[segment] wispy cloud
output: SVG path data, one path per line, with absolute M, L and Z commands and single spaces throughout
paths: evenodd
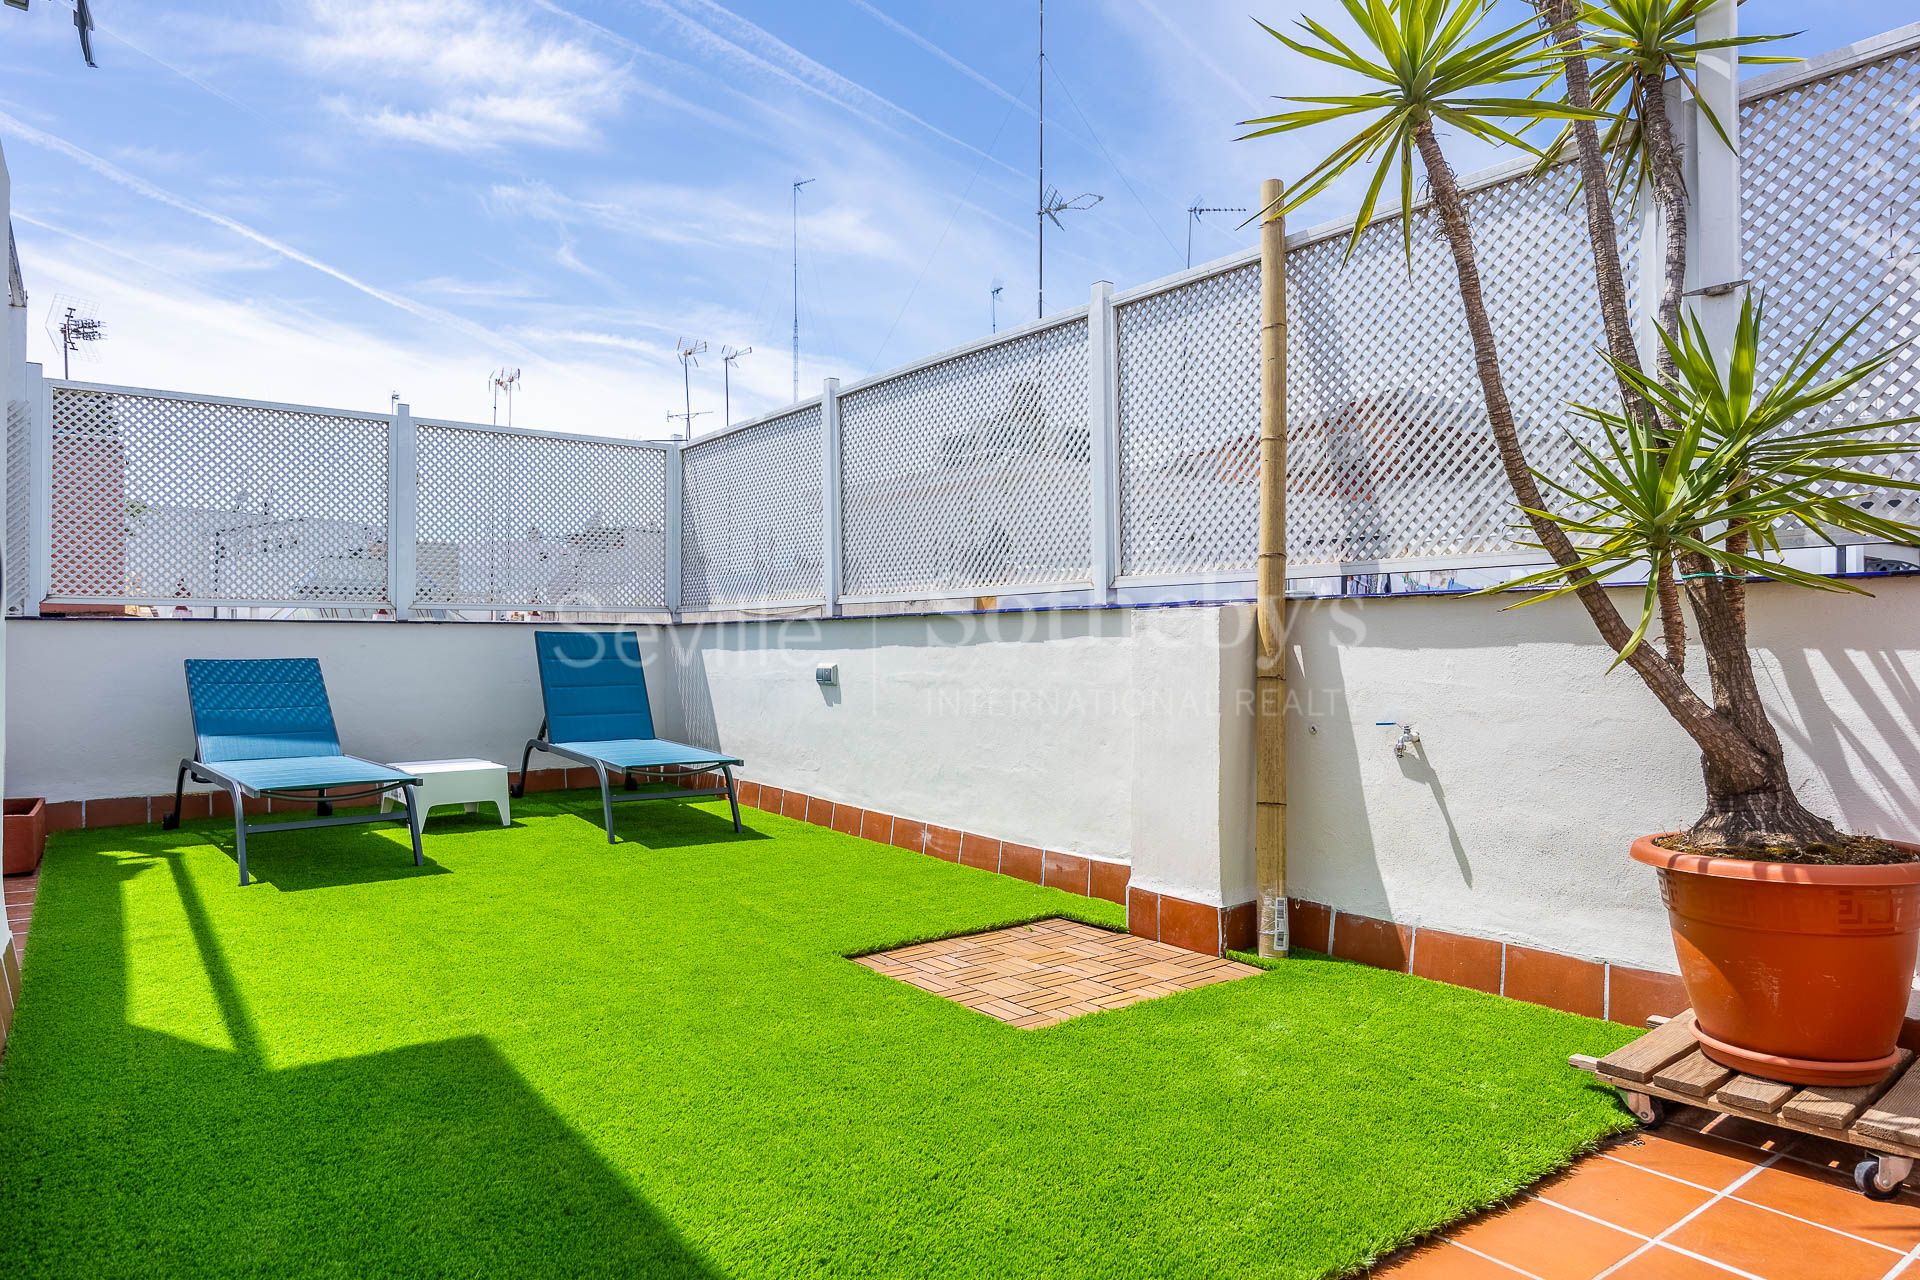
M 1175 22 L 1152 0 L 1134 0 L 1158 25 L 1165 34 L 1179 45 L 1183 54 L 1206 71 L 1250 108 L 1259 106 L 1263 100 L 1262 96 L 1240 77 L 1226 67 L 1190 35 L 1187 26 Z M 1247 30 L 1253 30 L 1251 22 L 1247 22 Z
M 0 131 L 30 144 L 59 153 L 108 180 L 135 193 L 222 228 L 289 261 L 314 270 L 362 294 L 414 316 L 494 343 L 508 340 L 468 319 L 372 284 L 234 218 L 195 203 L 123 169 L 97 155 L 0 110 Z M 516 341 L 513 349 L 525 352 Z
M 745 69 L 758 71 L 828 102 L 878 126 L 896 131 L 904 123 L 1021 177 L 1021 171 L 875 91 L 821 63 L 747 19 L 710 0 L 628 0 L 669 20 L 696 49 Z
M 780 248 L 788 244 L 792 226 L 787 215 L 716 190 L 646 182 L 617 183 L 585 196 L 564 193 L 541 181 L 493 184 L 487 195 L 489 209 L 499 214 L 534 219 L 562 226 L 592 226 L 630 239 L 664 245 L 763 250 Z M 842 201 L 804 214 L 803 227 L 810 254 L 855 256 L 877 263 L 906 263 L 913 257 L 893 232 L 878 224 L 867 206 Z
M 1016 96 L 988 77 L 929 39 L 864 0 L 848 0 L 852 5 L 890 30 L 908 40 L 997 97 L 1032 116 L 1037 114 L 1033 105 Z
M 603 123 L 618 112 L 632 85 L 623 67 L 582 41 L 560 37 L 527 21 L 524 7 L 490 5 L 477 0 L 385 0 L 376 6 L 342 0 L 310 0 L 301 24 L 280 33 L 276 42 L 309 72 L 347 82 L 351 87 L 329 99 L 331 109 L 376 136 L 455 151 L 482 151 L 514 146 L 579 147 L 597 142 Z

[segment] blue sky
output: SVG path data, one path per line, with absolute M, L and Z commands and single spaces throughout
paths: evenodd
M 785 403 L 790 387 L 789 183 L 808 176 L 801 223 L 802 395 L 828 375 L 855 378 L 984 334 L 993 282 L 1003 280 L 1002 323 L 1034 315 L 1034 13 L 1026 0 L 367 0 L 95 1 L 97 71 L 81 65 L 68 7 L 36 0 L 27 14 L 0 8 L 0 137 L 13 178 L 15 228 L 33 305 L 29 358 L 59 364 L 43 320 L 57 296 L 94 302 L 110 333 L 75 377 L 359 408 L 383 408 L 397 389 L 424 415 L 486 420 L 492 367 L 523 366 L 519 425 L 660 437 L 681 400 L 676 338 L 752 347 L 733 384 L 735 419 Z M 1078 305 L 1097 278 L 1125 287 L 1182 267 L 1188 204 L 1246 205 L 1262 176 L 1301 173 L 1316 142 L 1234 143 L 1235 125 L 1276 95 L 1332 84 L 1254 28 L 1247 12 L 1279 24 L 1304 7 L 1204 0 L 1055 0 L 1049 7 L 1049 182 L 1106 199 L 1048 238 L 1048 310 Z M 1806 29 L 1783 49 L 1812 55 L 1896 26 L 1912 14 L 1907 0 L 1749 1 L 1740 12 L 1744 32 Z M 696 432 L 719 424 L 722 383 L 716 354 L 695 373 Z M 1196 262 L 1252 242 L 1223 216 L 1195 231 Z M 1298 226 L 1337 216 L 1355 202 L 1339 188 L 1293 219 Z M 1455 145 L 1462 170 L 1489 155 Z

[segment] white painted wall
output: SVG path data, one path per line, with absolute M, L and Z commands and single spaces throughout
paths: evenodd
M 1253 764 L 1250 609 L 1237 607 L 1142 610 L 1132 615 L 1144 625 L 1134 652 L 1133 676 L 1138 712 L 1135 721 L 1131 851 L 1136 885 L 1162 893 L 1219 906 L 1235 905 L 1255 897 L 1252 854 Z
M 1243 869 L 1251 773 L 1236 790 L 1220 785 L 1222 741 L 1245 728 L 1233 696 L 1239 657 L 1221 637 L 1232 610 L 1151 608 L 723 624 L 675 629 L 641 628 L 660 733 L 725 748 L 748 761 L 743 777 L 985 834 L 1134 864 L 1136 884 L 1222 906 L 1252 894 Z M 317 656 L 322 662 L 345 746 L 378 759 L 477 754 L 512 764 L 541 715 L 529 630 L 512 624 L 21 619 L 7 623 L 13 791 L 57 800 L 166 793 L 191 738 L 181 665 L 185 657 Z M 813 677 L 818 663 L 838 664 L 839 684 L 822 688 Z
M 660 732 L 741 754 L 747 778 L 990 835 L 1132 863 L 1139 886 L 1222 906 L 1252 898 L 1251 609 L 1236 606 L 732 623 L 642 630 Z M 1503 599 L 1420 597 L 1296 603 L 1292 609 L 1289 892 L 1359 913 L 1668 971 L 1671 950 L 1653 876 L 1625 857 L 1633 836 L 1686 824 L 1702 803 L 1694 750 L 1628 671 L 1615 672 L 1577 605 L 1555 603 L 1502 612 Z M 313 655 L 322 659 L 347 747 L 379 759 L 475 753 L 513 764 L 540 711 L 528 629 L 512 625 L 48 619 L 7 622 L 8 791 L 57 799 L 164 793 L 190 737 L 180 663 L 187 656 Z M 1872 600 L 1758 586 L 1750 597 L 1763 688 L 1778 710 L 1805 798 L 1855 829 L 1911 838 L 1920 828 L 1920 580 L 1882 579 Z M 1402 761 L 1391 751 L 1400 721 L 1420 730 L 1422 750 Z M 818 663 L 838 664 L 838 686 L 815 684 Z
M 0 431 L 4 431 L 10 403 L 25 397 L 26 298 L 13 296 L 11 277 L 10 179 L 3 149 L 0 149 L 0 303 L 4 303 L 4 323 L 0 325 Z M 0 796 L 11 795 L 4 767 L 6 683 L 4 676 L 5 656 L 5 628 L 0 626 Z M 9 492 L 5 440 L 0 438 L 0 531 L 6 526 L 4 496 Z M 0 560 L 0 580 L 11 580 L 7 575 L 25 574 L 28 566 Z M 0 949 L 9 945 L 12 936 L 4 911 L 0 911 Z
M 674 630 L 679 683 L 675 729 L 692 742 L 722 746 L 746 760 L 745 776 L 780 787 L 1043 847 L 1132 862 L 1135 885 L 1221 906 L 1249 895 L 1223 899 L 1222 867 L 1241 820 L 1219 784 L 1223 727 L 1234 710 L 1223 698 L 1222 610 L 1208 608 L 1151 608 L 736 623 Z M 839 685 L 825 689 L 814 681 L 818 664 L 837 664 Z
M 1610 658 L 1577 604 L 1566 600 L 1502 612 L 1503 599 L 1381 598 L 1297 603 L 1292 613 L 1294 715 L 1289 720 L 1289 892 L 1352 911 L 1670 972 L 1675 968 L 1653 873 L 1626 859 L 1633 837 L 1690 824 L 1704 804 L 1695 750 L 1629 670 L 1605 672 Z M 1761 688 L 1777 712 L 1805 801 L 1856 830 L 1910 839 L 1920 830 L 1920 581 L 1887 579 L 1868 583 L 1878 598 L 1820 595 L 1769 584 L 1749 593 Z M 1375 721 L 1411 722 L 1423 738 L 1420 754 L 1400 761 L 1391 750 L 1398 731 Z M 1617 594 L 1622 609 L 1633 609 L 1637 591 Z
M 6 623 L 7 792 L 63 800 L 170 793 L 178 761 L 193 745 L 182 663 L 188 657 L 317 657 L 322 665 L 343 745 L 351 753 L 387 760 L 480 755 L 518 768 L 522 746 L 539 727 L 541 708 L 531 628 L 511 624 L 67 619 L 13 619 Z M 561 767 L 564 761 L 536 755 L 532 767 Z M 643 644 L 651 644 L 652 632 L 642 628 Z

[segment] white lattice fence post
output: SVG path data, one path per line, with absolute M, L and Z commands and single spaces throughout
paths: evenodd
M 408 403 L 395 405 L 389 432 L 388 568 L 390 596 L 396 618 L 404 620 L 411 616 L 416 593 L 416 567 L 419 483 L 418 472 L 418 437 Z
M 683 593 L 685 504 L 684 495 L 684 445 L 677 440 L 667 444 L 664 456 L 664 483 L 665 511 L 663 520 L 665 564 L 664 603 L 669 616 L 677 621 L 682 608 Z
M 822 404 L 822 477 L 823 575 L 824 613 L 828 616 L 838 615 L 842 580 L 843 519 L 841 496 L 841 417 L 838 378 L 828 378 L 823 381 Z
M 31 406 L 30 429 L 30 557 L 26 611 L 29 616 L 39 616 L 43 601 L 51 594 L 53 579 L 53 470 L 52 466 L 53 414 L 52 387 L 43 374 L 42 365 L 28 365 L 28 399 Z
M 1118 367 L 1111 282 L 1099 281 L 1092 286 L 1088 317 L 1088 409 L 1090 488 L 1091 577 L 1096 599 L 1111 600 L 1117 569 L 1118 527 L 1117 420 L 1116 416 Z
M 1744 274 L 1740 159 L 1738 153 L 1705 116 L 1702 108 L 1712 113 L 1736 144 L 1740 131 L 1738 47 L 1702 49 L 1697 60 L 1696 82 L 1698 99 L 1691 112 L 1686 151 L 1693 161 L 1687 289 L 1715 350 L 1724 353 L 1733 333 L 1742 297 L 1738 287 Z M 1699 38 L 1703 43 L 1737 37 L 1737 5 L 1734 0 L 1718 0 L 1699 18 Z

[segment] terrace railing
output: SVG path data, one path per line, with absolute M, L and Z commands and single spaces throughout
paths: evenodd
M 8 563 L 7 611 L 86 603 L 481 614 L 766 614 L 912 607 L 988 597 L 1067 601 L 1247 595 L 1254 565 L 1257 501 L 1259 262 L 1246 253 L 1123 292 L 1098 283 L 1085 306 L 852 384 L 684 444 L 608 439 L 386 415 L 50 381 L 34 383 L 8 416 Z M 1515 542 L 1511 496 L 1493 451 L 1450 262 L 1430 208 L 1415 209 L 1411 265 L 1392 217 L 1368 227 L 1348 256 L 1349 221 L 1289 237 L 1289 573 L 1302 584 L 1395 573 L 1493 582 L 1539 555 Z M 1851 345 L 1859 355 L 1913 336 L 1920 291 L 1920 24 L 1743 86 L 1740 166 L 1694 177 L 1696 193 L 1743 204 L 1746 275 L 1768 300 L 1775 361 L 1831 310 L 1842 323 L 1873 313 Z M 1581 422 L 1567 406 L 1615 398 L 1603 363 L 1585 225 L 1570 171 L 1507 166 L 1465 181 L 1490 308 L 1529 459 L 1549 477 L 1568 475 Z M 1908 350 L 1831 412 L 1858 420 L 1920 414 L 1920 350 Z M 1662 228 L 1643 202 L 1617 210 L 1629 293 L 1643 314 L 1656 290 Z M 1920 456 L 1906 452 L 1878 463 L 1903 480 L 1920 476 Z M 1909 496 L 1869 495 L 1911 519 Z

